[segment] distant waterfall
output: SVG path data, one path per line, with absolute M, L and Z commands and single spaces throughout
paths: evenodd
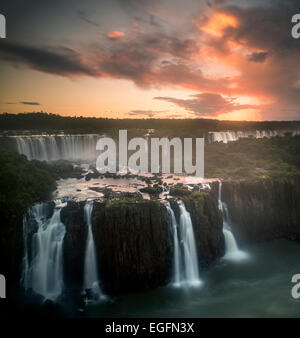
M 177 231 L 178 225 L 174 213 L 169 204 L 167 204 L 167 209 L 171 217 L 173 233 L 174 251 L 174 272 L 173 285 L 178 287 L 186 285 L 193 286 L 197 286 L 201 284 L 199 273 L 197 253 L 194 234 L 190 213 L 187 211 L 183 202 L 179 203 L 180 214 L 179 231 Z
M 247 138 L 252 137 L 257 139 L 266 137 L 269 138 L 277 136 L 284 136 L 286 132 L 287 133 L 292 133 L 292 136 L 298 135 L 300 131 L 278 130 L 252 130 L 248 131 L 231 131 L 209 132 L 208 135 L 208 141 L 209 143 L 220 142 L 226 143 L 234 141 L 236 141 L 241 138 Z
M 47 205 L 43 203 L 35 204 L 24 217 L 23 225 L 24 231 L 25 252 L 23 266 L 23 283 L 25 289 L 30 289 L 43 296 L 47 299 L 55 300 L 63 291 L 63 253 L 62 249 L 65 232 L 65 227 L 60 218 L 61 209 L 67 204 L 57 200 L 53 214 L 51 218 L 47 218 Z
M 218 206 L 221 211 L 223 215 L 223 231 L 225 242 L 225 254 L 223 258 L 231 260 L 241 260 L 247 257 L 247 254 L 239 249 L 233 234 L 228 223 L 229 216 L 228 213 L 227 205 L 223 202 L 222 201 L 221 197 L 222 193 L 222 181 L 219 181 L 218 202 Z
M 65 135 L 47 136 L 43 135 L 41 136 L 18 136 L 14 137 L 16 141 L 18 152 L 26 156 L 30 160 L 34 159 L 44 161 L 54 161 L 62 159 L 76 161 L 91 161 L 97 158 L 96 144 L 100 136 L 96 135 Z
M 84 219 L 88 226 L 88 232 L 86 248 L 84 263 L 84 290 L 91 290 L 92 294 L 91 293 L 91 298 L 95 300 L 99 299 L 102 293 L 99 285 L 98 270 L 95 245 L 94 240 L 92 229 L 92 221 L 93 201 L 87 201 L 84 207 Z

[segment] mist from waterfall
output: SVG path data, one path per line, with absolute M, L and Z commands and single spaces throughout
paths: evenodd
M 84 219 L 88 227 L 88 234 L 87 239 L 85 256 L 84 263 L 84 289 L 87 291 L 91 291 L 91 296 L 92 300 L 99 300 L 102 296 L 102 292 L 99 284 L 98 269 L 95 244 L 92 229 L 92 219 L 93 205 L 93 201 L 86 201 L 84 208 Z
M 100 136 L 98 135 L 63 135 L 21 136 L 14 137 L 17 144 L 18 153 L 26 156 L 30 160 L 34 159 L 44 161 L 68 160 L 75 161 L 91 161 L 97 158 L 96 144 Z
M 187 211 L 183 202 L 180 202 L 179 206 L 180 214 L 179 227 L 174 212 L 168 202 L 167 209 L 171 218 L 173 234 L 174 255 L 173 262 L 174 260 L 173 286 L 177 287 L 186 286 L 197 286 L 201 285 L 201 281 L 199 275 L 198 261 L 193 226 L 189 212 Z
M 67 204 L 57 200 L 55 204 L 53 215 L 49 218 L 47 216 L 48 205 L 44 203 L 35 204 L 27 213 L 24 217 L 23 224 L 25 251 L 23 262 L 23 283 L 25 290 L 31 289 L 35 292 L 43 296 L 47 299 L 56 300 L 61 294 L 63 290 L 63 241 L 65 234 L 65 227 L 60 218 L 61 209 Z
M 225 242 L 225 255 L 222 257 L 225 259 L 236 261 L 242 260 L 246 258 L 247 258 L 248 255 L 244 252 L 240 250 L 239 249 L 237 243 L 228 223 L 229 217 L 228 209 L 226 204 L 222 201 L 222 182 L 220 179 L 219 183 L 218 198 L 218 206 L 223 215 L 223 231 Z

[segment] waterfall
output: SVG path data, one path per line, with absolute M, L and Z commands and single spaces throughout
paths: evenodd
M 191 214 L 187 211 L 183 202 L 179 204 L 180 215 L 179 230 L 178 232 L 178 226 L 175 215 L 169 204 L 167 204 L 167 209 L 171 217 L 172 227 L 173 232 L 174 252 L 174 272 L 173 285 L 177 287 L 184 286 L 199 286 L 201 282 L 199 275 L 198 260 L 193 227 L 190 215 Z
M 86 248 L 84 263 L 84 290 L 91 290 L 91 298 L 98 301 L 101 296 L 102 292 L 99 285 L 98 270 L 96 254 L 96 250 L 94 240 L 92 229 L 92 221 L 93 201 L 87 201 L 84 207 L 84 217 L 85 221 L 88 226 L 88 232 Z
M 208 141 L 209 143 L 220 142 L 226 143 L 234 141 L 236 141 L 241 138 L 246 138 L 253 137 L 258 139 L 259 138 L 267 137 L 268 138 L 278 136 L 284 136 L 284 134 L 289 131 L 265 130 L 252 130 L 248 131 L 231 131 L 209 132 L 208 135 Z M 298 133 L 294 131 L 291 135 L 295 135 Z
M 25 290 L 30 289 L 43 296 L 47 299 L 55 300 L 63 292 L 63 241 L 65 233 L 65 227 L 60 218 L 61 209 L 67 204 L 60 201 L 55 202 L 54 214 L 49 218 L 47 216 L 47 205 L 44 203 L 35 204 L 24 217 L 23 226 L 24 233 L 25 253 L 23 261 L 23 283 Z
M 200 283 L 199 275 L 197 254 L 194 235 L 193 227 L 191 219 L 190 214 L 186 209 L 183 202 L 179 205 L 180 211 L 180 235 L 183 248 L 183 252 L 185 271 L 185 275 L 186 281 L 190 284 L 195 285 L 199 285 Z
M 177 228 L 178 228 L 177 222 L 176 219 L 174 212 L 171 207 L 169 201 L 166 206 L 169 214 L 170 214 L 171 218 L 173 234 L 174 257 L 174 272 L 173 285 L 176 286 L 180 286 L 181 281 L 183 278 L 182 260 L 181 255 L 180 246 Z
M 228 223 L 229 217 L 227 205 L 223 202 L 222 201 L 221 196 L 222 198 L 222 182 L 220 179 L 219 183 L 218 200 L 218 206 L 221 211 L 223 215 L 223 231 L 225 242 L 225 254 L 223 258 L 225 259 L 232 260 L 237 260 L 235 261 L 241 260 L 247 257 L 247 254 L 239 249 L 234 236 L 232 232 Z
M 29 160 L 54 161 L 62 159 L 64 160 L 81 161 L 91 161 L 97 158 L 96 144 L 100 136 L 91 134 L 92 135 L 68 135 L 44 136 L 46 135 L 38 136 L 18 136 L 14 137 L 17 144 L 18 153 L 25 155 Z

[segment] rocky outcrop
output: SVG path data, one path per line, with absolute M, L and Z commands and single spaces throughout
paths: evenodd
M 115 294 L 151 289 L 167 283 L 171 277 L 172 261 L 172 236 L 169 217 L 166 209 L 159 201 L 138 201 L 134 200 L 115 200 L 103 202 L 95 202 L 92 220 L 95 243 L 97 250 L 100 276 L 103 283 L 103 288 L 106 293 Z
M 239 241 L 243 243 L 250 243 L 283 238 L 293 240 L 300 240 L 300 181 L 296 179 L 275 180 L 275 179 L 259 180 L 229 181 L 223 183 L 222 192 L 222 200 L 228 205 L 230 220 L 231 218 L 232 228 Z
M 84 170 L 79 166 L 74 166 L 72 162 L 65 160 L 56 160 L 58 161 L 53 161 L 48 164 L 48 167 L 53 175 L 57 180 L 59 179 L 74 178 L 79 179 L 83 178 L 83 174 Z
M 190 214 L 193 225 L 195 237 L 198 256 L 198 260 L 200 267 L 204 268 L 220 257 L 224 255 L 224 238 L 222 230 L 222 216 L 217 205 L 217 200 L 213 194 L 209 192 L 190 192 L 185 194 L 181 194 L 181 198 Z M 178 205 L 173 201 L 171 204 L 179 223 L 179 214 Z
M 64 239 L 63 248 L 64 256 L 63 254 L 64 262 L 64 281 L 66 286 L 70 288 L 81 288 L 83 284 L 84 268 L 84 259 L 85 255 L 87 234 L 88 230 L 87 225 L 84 220 L 84 206 L 85 202 L 79 202 L 69 201 L 66 207 L 61 210 L 61 219 L 66 228 L 66 233 Z

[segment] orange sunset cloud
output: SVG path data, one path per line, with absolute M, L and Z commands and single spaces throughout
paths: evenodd
M 86 34 L 76 38 L 72 45 L 61 47 L 65 41 L 74 41 L 73 36 L 49 45 L 45 42 L 3 39 L 0 45 L 0 61 L 12 82 L 0 83 L 1 91 L 5 97 L 0 104 L 0 110 L 12 112 L 17 107 L 22 110 L 21 102 L 41 101 L 42 93 L 49 88 L 43 88 L 50 80 L 44 76 L 51 76 L 53 95 L 59 97 L 58 88 L 71 95 L 65 95 L 65 102 L 56 107 L 52 99 L 41 105 L 55 112 L 62 107 L 64 114 L 81 111 L 85 116 L 100 111 L 114 111 L 129 117 L 135 112 L 134 116 L 138 116 L 138 112 L 156 112 L 154 116 L 165 116 L 164 111 L 197 117 L 209 117 L 227 119 L 286 119 L 297 118 L 300 101 L 300 84 L 297 68 L 300 55 L 299 42 L 290 36 L 290 16 L 293 11 L 293 0 L 288 0 L 283 4 L 231 5 L 226 1 L 212 1 L 208 4 L 195 8 L 190 13 L 187 5 L 172 13 L 173 6 L 168 9 L 158 4 L 155 9 L 144 4 L 140 4 L 138 14 L 134 14 L 128 9 L 119 16 L 122 31 L 113 26 L 116 21 L 104 16 L 101 23 L 97 21 L 96 15 L 92 18 L 84 11 L 79 12 Z M 82 93 L 87 104 L 83 108 L 82 101 L 70 94 L 75 90 L 68 79 L 76 80 L 77 85 L 83 84 Z M 33 82 L 25 88 L 20 81 L 22 73 L 27 78 L 33 77 L 32 72 L 36 72 L 40 86 Z M 105 99 L 99 102 L 98 87 L 105 93 Z M 148 96 L 143 105 L 138 98 Z M 109 90 L 103 86 L 108 83 L 113 84 Z M 90 41 L 86 41 L 91 33 L 95 34 Z M 22 93 L 28 93 L 27 97 L 22 97 Z M 178 25 L 174 25 L 174 20 L 178 21 Z M 14 89 L 19 88 L 18 95 Z M 128 91 L 133 96 L 126 95 Z M 243 101 L 246 96 L 247 102 Z
M 107 36 L 111 38 L 115 38 L 124 37 L 125 35 L 125 33 L 121 31 L 113 31 L 108 33 L 107 32 Z

